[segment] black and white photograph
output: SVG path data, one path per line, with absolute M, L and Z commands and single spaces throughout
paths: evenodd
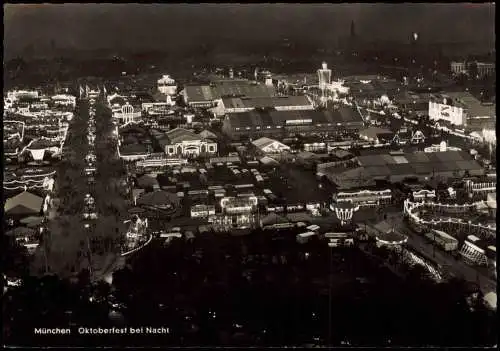
M 343 3 L 4 3 L 3 60 L 3 146 L 2 343 L 3 347 L 114 348 L 269 348 L 273 347 L 330 348 L 497 348 L 496 189 L 496 56 L 494 3 Z

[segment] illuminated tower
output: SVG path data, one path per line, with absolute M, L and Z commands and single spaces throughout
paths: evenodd
M 331 76 L 332 72 L 331 69 L 328 69 L 326 61 L 322 63 L 322 68 L 317 71 L 318 75 L 319 85 L 319 87 L 321 91 L 321 101 L 322 103 L 326 103 L 327 95 L 327 91 L 329 86 L 331 82 Z

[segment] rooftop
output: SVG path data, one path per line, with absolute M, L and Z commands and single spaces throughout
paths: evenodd
M 36 213 L 40 212 L 43 202 L 43 198 L 26 191 L 25 191 L 17 195 L 8 199 L 5 203 L 4 209 L 5 213 L 13 214 L 18 212 L 17 209 L 19 206 L 23 207 L 27 209 L 31 212 Z
M 146 145 L 145 145 L 137 143 L 133 144 L 126 144 L 121 146 L 120 149 L 120 153 L 123 155 L 129 155 L 146 154 L 148 151 Z
M 143 193 L 137 200 L 137 204 L 152 205 L 166 205 L 170 204 L 173 205 L 177 205 L 179 201 L 178 197 L 175 193 L 171 193 L 166 191 L 159 190 L 157 191 L 147 193 Z
M 171 144 L 180 143 L 178 142 L 193 140 L 200 140 L 203 138 L 194 132 L 183 128 L 175 128 L 175 129 L 168 131 L 166 134 Z
M 469 92 L 447 92 L 443 95 L 452 99 L 454 103 L 458 105 L 467 109 L 470 117 L 474 117 L 478 116 L 483 117 L 483 116 L 496 117 L 496 104 L 483 104 Z
M 344 107 L 334 110 L 315 110 L 293 111 L 252 111 L 241 113 L 231 113 L 227 115 L 232 127 L 238 127 L 243 128 L 248 127 L 285 125 L 287 121 L 302 120 L 310 120 L 310 124 L 321 124 L 352 125 L 362 123 L 362 119 L 358 112 L 348 107 Z
M 226 108 L 258 108 L 275 107 L 298 106 L 312 106 L 311 101 L 304 95 L 297 96 L 269 97 L 234 98 L 224 98 L 223 103 Z
M 256 140 L 252 141 L 252 144 L 256 146 L 258 148 L 262 149 L 274 143 L 279 143 L 278 141 L 265 137 L 263 137 Z
M 366 156 L 358 156 L 359 165 L 365 169 L 370 174 L 374 177 L 381 176 L 385 176 L 391 174 L 409 173 L 417 174 L 428 174 L 434 172 L 477 170 L 483 169 L 476 161 L 472 160 L 469 154 L 463 151 L 448 151 L 444 152 L 426 153 L 421 152 L 413 153 L 406 153 L 398 155 L 384 154 L 378 154 Z
M 212 101 L 224 97 L 236 96 L 253 97 L 271 97 L 276 95 L 274 87 L 261 84 L 256 84 L 250 81 L 242 80 L 236 80 L 234 81 L 222 81 L 216 82 L 210 85 L 191 85 L 185 87 L 185 92 L 190 101 Z
M 375 139 L 376 138 L 380 135 L 392 134 L 392 132 L 388 129 L 376 127 L 370 126 L 372 127 L 369 127 L 360 131 L 360 135 Z

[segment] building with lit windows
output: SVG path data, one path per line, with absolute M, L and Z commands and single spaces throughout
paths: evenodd
M 159 154 L 149 154 L 146 158 L 136 161 L 136 169 L 142 172 L 148 173 L 158 171 L 163 171 L 166 167 L 182 165 L 188 162 L 186 159 L 177 157 L 168 158 L 164 153 Z
M 191 215 L 191 218 L 207 218 L 211 216 L 215 216 L 215 206 L 211 205 L 199 204 L 191 207 L 190 211 Z
M 487 77 L 494 76 L 496 72 L 496 64 L 494 63 L 476 62 L 477 71 L 477 75 L 480 77 Z
M 222 215 L 219 220 L 226 226 L 238 228 L 247 228 L 252 227 L 258 224 L 256 220 L 256 213 L 258 205 L 258 200 L 256 196 L 243 196 L 239 197 L 223 197 L 220 201 L 220 206 L 222 210 Z
M 18 90 L 12 90 L 14 91 L 9 91 L 7 94 L 7 98 L 11 100 L 12 101 L 16 101 L 24 98 L 33 99 L 38 99 L 39 97 L 39 93 L 38 91 Z
M 76 105 L 76 97 L 71 95 L 63 94 L 59 94 L 51 97 L 52 102 L 57 106 L 69 106 L 74 108 Z
M 131 105 L 127 102 L 118 109 L 113 111 L 113 118 L 117 119 L 121 124 L 126 124 L 132 122 L 137 122 L 141 120 L 142 116 L 142 112 L 138 109 Z
M 465 127 L 477 125 L 478 130 L 482 130 L 489 121 L 496 121 L 496 104 L 482 103 L 469 92 L 446 92 L 448 93 L 437 95 L 433 95 L 429 102 L 429 116 L 432 121 L 445 121 L 453 125 Z
M 163 75 L 157 82 L 157 87 L 159 92 L 163 94 L 171 96 L 176 94 L 177 90 L 177 85 L 174 79 L 172 78 L 168 75 Z
M 176 128 L 168 132 L 158 140 L 160 144 L 164 149 L 167 156 L 172 157 L 176 156 L 189 157 L 208 156 L 217 154 L 217 142 L 211 139 L 205 138 L 204 136 L 182 128 Z
M 465 74 L 468 72 L 466 62 L 462 61 L 452 61 L 450 65 L 451 65 L 451 72 L 457 75 L 460 74 Z
M 340 192 L 333 195 L 333 199 L 336 204 L 348 203 L 356 207 L 359 206 L 373 206 L 386 205 L 391 203 L 392 199 L 392 192 L 389 188 L 385 190 L 376 190 L 372 191 L 368 190 L 363 190 L 348 192 Z M 343 208 L 342 206 L 338 206 L 339 208 Z M 336 207 L 337 205 L 333 206 Z
M 435 190 L 434 190 L 420 189 L 422 190 L 413 191 L 412 194 L 414 201 L 424 201 L 433 200 L 437 197 L 436 196 Z

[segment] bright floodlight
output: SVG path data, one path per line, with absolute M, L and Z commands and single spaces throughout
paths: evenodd
M 418 33 L 413 33 L 413 37 L 416 42 L 418 39 Z

